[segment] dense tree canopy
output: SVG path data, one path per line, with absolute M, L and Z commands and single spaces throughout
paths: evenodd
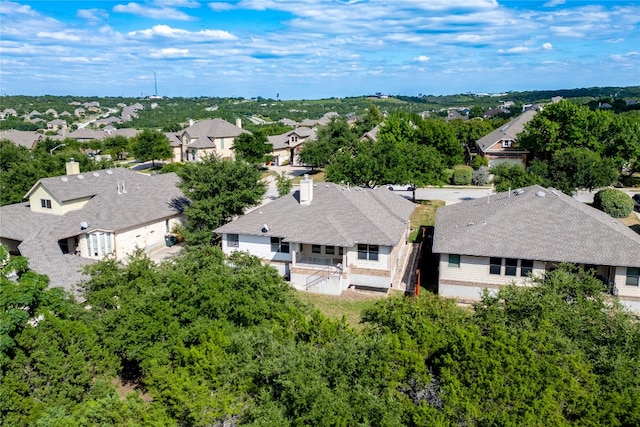
M 273 149 L 272 144 L 269 144 L 266 135 L 259 131 L 257 131 L 251 134 L 247 133 L 243 133 L 236 137 L 234 143 L 234 149 L 238 159 L 258 165 L 263 164 L 271 160 L 270 155 Z
M 185 425 L 369 425 L 373 426 L 480 425 L 636 426 L 640 421 L 640 324 L 604 292 L 604 285 L 589 274 L 567 265 L 534 280 L 532 287 L 506 286 L 493 295 L 486 293 L 473 310 L 458 307 L 453 301 L 423 292 L 419 298 L 393 297 L 382 299 L 363 314 L 363 329 L 353 330 L 342 321 L 332 321 L 300 303 L 295 293 L 274 270 L 247 254 L 235 253 L 228 261 L 218 247 L 187 247 L 177 259 L 157 265 L 139 253 L 125 265 L 107 260 L 88 268 L 91 276 L 82 305 L 65 298 L 60 290 L 45 290 L 47 280 L 21 267 L 17 282 L 1 276 L 0 425 Z M 146 393 L 144 401 L 138 391 L 122 399 L 114 386 L 127 381 Z
M 150 129 L 145 129 L 132 139 L 131 145 L 132 151 L 137 160 L 141 162 L 152 161 L 152 163 L 155 167 L 155 160 L 163 160 L 172 157 L 172 150 L 168 139 L 162 132 Z
M 209 243 L 213 237 L 213 230 L 230 220 L 235 216 L 242 214 L 247 207 L 259 204 L 266 190 L 265 185 L 261 180 L 260 173 L 254 165 L 241 161 L 224 160 L 211 156 L 200 162 L 188 162 L 177 172 L 181 180 L 180 187 L 189 202 L 184 212 L 187 220 L 187 231 L 191 232 L 190 243 Z

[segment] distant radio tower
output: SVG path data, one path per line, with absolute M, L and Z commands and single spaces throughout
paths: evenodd
M 156 74 L 154 71 L 154 80 L 155 92 L 155 96 L 159 95 L 158 94 L 157 87 L 157 81 Z

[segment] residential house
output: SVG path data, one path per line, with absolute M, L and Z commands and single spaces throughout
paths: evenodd
M 55 119 L 48 122 L 47 123 L 47 128 L 51 130 L 67 129 L 67 123 L 65 120 L 59 119 Z
M 35 144 L 44 138 L 43 134 L 33 131 L 23 131 L 11 129 L 7 130 L 0 131 L 0 139 L 5 139 L 9 140 L 18 146 L 22 146 L 30 150 L 35 146 Z
M 611 292 L 634 311 L 640 312 L 640 236 L 617 220 L 602 212 L 558 191 L 537 186 L 500 193 L 439 208 L 436 213 L 435 232 L 433 238 L 433 252 L 440 254 L 438 292 L 442 295 L 470 301 L 478 300 L 483 289 L 495 290 L 508 283 L 524 284 L 529 274 L 539 275 L 556 267 L 559 263 L 569 262 L 595 272 L 600 279 L 610 286 Z
M 227 254 L 237 251 L 245 251 L 262 259 L 278 270 L 297 289 L 320 293 L 337 295 L 350 286 L 361 286 L 387 291 L 395 279 L 403 274 L 408 244 L 409 220 L 414 209 L 414 204 L 384 187 L 373 189 L 354 187 L 342 187 L 332 183 L 315 183 L 306 175 L 300 184 L 300 189 L 257 208 L 215 230 L 221 237 L 223 251 Z
M 26 193 L 25 202 L 0 207 L 0 243 L 9 247 L 11 253 L 26 256 L 33 270 L 49 276 L 51 286 L 74 291 L 77 283 L 85 278 L 79 271 L 83 266 L 105 258 L 124 259 L 137 249 L 150 250 L 165 244 L 165 235 L 177 224 L 182 223 L 182 214 L 171 202 L 183 196 L 176 185 L 180 179 L 174 174 L 148 175 L 121 168 L 80 173 L 78 163 L 71 160 L 67 165 L 67 175 L 41 179 Z
M 180 138 L 180 132 L 164 132 L 165 135 L 169 141 L 171 148 L 172 152 L 172 156 L 171 161 L 174 162 L 182 162 L 182 142 Z
M 45 115 L 49 115 L 55 118 L 59 117 L 58 116 L 58 114 L 56 110 L 51 108 L 45 111 Z
M 504 125 L 481 138 L 476 143 L 478 150 L 478 154 L 488 159 L 490 167 L 503 162 L 526 165 L 526 158 L 528 151 L 518 147 L 517 140 L 517 135 L 523 131 L 525 126 L 536 114 L 536 110 L 527 110 Z
M 380 129 L 380 125 L 376 125 L 369 131 L 364 133 L 359 139 L 360 141 L 367 140 L 371 141 L 372 142 L 376 142 L 377 140 L 377 135 Z
M 273 147 L 272 153 L 275 165 L 279 166 L 287 163 L 293 165 L 299 165 L 300 163 L 298 155 L 300 149 L 306 142 L 315 140 L 317 135 L 315 129 L 311 128 L 297 128 L 293 130 L 279 135 L 268 136 L 268 141 Z
M 241 122 L 238 118 L 236 126 L 220 118 L 214 118 L 216 119 L 204 120 L 192 123 L 186 128 L 180 132 L 180 139 L 182 143 L 182 157 L 181 161 L 198 161 L 209 155 L 215 155 L 225 158 L 235 158 L 233 149 L 235 138 L 243 133 L 250 133 L 241 127 Z
M 74 139 L 79 142 L 87 142 L 95 140 L 103 140 L 105 136 L 104 131 L 100 130 L 94 130 L 83 128 L 79 128 L 72 132 L 63 134 L 64 137 Z

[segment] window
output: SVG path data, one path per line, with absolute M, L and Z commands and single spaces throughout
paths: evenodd
M 456 268 L 460 268 L 460 255 L 458 254 L 449 254 L 448 266 L 451 267 Z
M 43 208 L 50 209 L 52 208 L 51 204 L 51 200 L 49 199 L 41 199 L 41 207 Z
M 321 246 L 319 245 L 312 245 L 312 253 L 321 253 Z
M 271 252 L 289 253 L 289 243 L 283 241 L 283 238 L 273 237 L 271 237 Z
M 533 273 L 533 261 L 531 260 L 521 260 L 521 264 L 520 275 L 521 276 L 525 277 Z
M 640 268 L 627 267 L 627 276 L 625 285 L 628 286 L 639 286 L 640 284 Z
M 502 260 L 501 258 L 491 257 L 490 260 L 490 274 L 499 275 L 501 274 L 501 270 Z
M 325 254 L 330 255 L 334 255 L 335 253 L 335 247 L 333 246 L 326 246 L 325 249 Z
M 506 259 L 505 262 L 505 275 L 508 276 L 516 276 L 517 270 L 517 266 L 518 260 L 516 259 Z
M 222 149 L 226 148 L 224 146 L 224 138 L 221 138 L 220 141 L 220 148 Z
M 338 250 L 338 255 L 343 256 L 344 254 L 344 249 L 343 247 L 339 247 Z
M 358 259 L 374 261 L 378 261 L 379 249 L 378 245 L 374 245 L 358 244 Z
M 227 247 L 239 247 L 239 235 L 237 234 L 227 234 Z
M 512 141 L 510 140 L 503 140 L 502 143 L 502 147 L 504 148 L 508 148 L 512 146 Z

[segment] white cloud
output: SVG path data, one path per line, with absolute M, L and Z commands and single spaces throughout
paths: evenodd
M 565 4 L 565 0 L 552 0 L 548 2 L 544 4 L 543 3 L 543 7 L 554 7 L 560 5 Z
M 213 10 L 216 11 L 224 11 L 233 9 L 234 7 L 233 5 L 225 2 L 210 2 L 212 3 L 208 3 L 208 7 Z
M 82 40 L 82 37 L 76 34 L 72 34 L 71 32 L 67 31 L 61 32 L 38 32 L 37 37 L 46 39 L 62 41 L 69 41 L 76 42 Z
M 429 56 L 421 55 L 413 59 L 416 61 L 421 62 L 426 62 L 430 60 Z
M 104 22 L 109 17 L 108 12 L 102 9 L 97 9 L 81 9 L 77 11 L 77 16 L 89 22 L 95 23 L 100 22 Z
M 635 58 L 640 56 L 640 52 L 632 51 L 625 54 L 616 54 L 610 55 L 611 58 L 617 61 L 631 59 Z
M 150 52 L 150 57 L 155 59 L 174 58 L 178 58 L 185 57 L 189 55 L 189 49 L 169 48 L 154 50 Z
M 517 46 L 507 49 L 499 49 L 498 52 L 501 53 L 517 54 L 530 52 L 532 49 L 528 47 L 524 46 Z
M 0 15 L 4 15 L 8 16 L 15 15 L 19 15 L 38 16 L 39 14 L 35 11 L 28 5 L 23 5 L 19 3 L 10 1 L 3 1 L 0 10 Z
M 196 19 L 193 17 L 188 15 L 183 12 L 171 7 L 150 7 L 141 5 L 137 3 L 129 3 L 127 4 L 120 4 L 113 7 L 113 12 L 128 13 L 152 19 L 167 19 L 185 21 L 190 21 Z
M 127 34 L 130 36 L 136 38 L 150 39 L 156 37 L 176 38 L 192 40 L 235 40 L 238 38 L 227 31 L 219 30 L 205 30 L 194 32 L 182 29 L 177 29 L 164 25 L 156 25 L 149 29 L 130 32 Z
M 197 1 L 189 0 L 155 0 L 153 3 L 163 7 L 168 6 L 178 7 L 195 8 L 199 8 L 201 4 Z
M 542 48 L 545 50 L 552 50 L 553 48 L 552 44 L 547 42 L 542 45 Z

